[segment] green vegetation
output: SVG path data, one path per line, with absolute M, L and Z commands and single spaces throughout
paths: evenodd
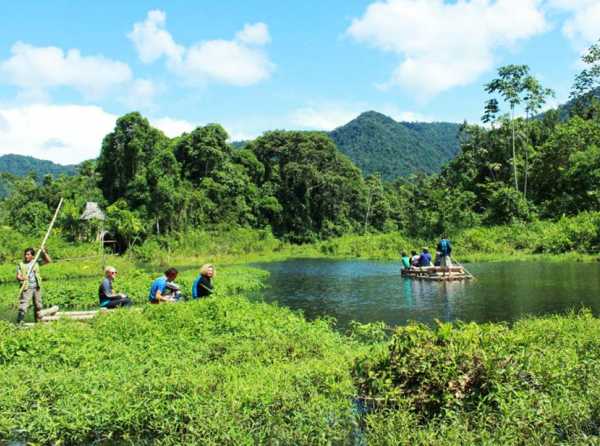
M 561 444 L 597 444 L 600 431 L 599 378 L 596 369 L 600 364 L 600 351 L 597 340 L 600 333 L 600 321 L 589 314 L 520 321 L 511 328 L 495 324 L 441 324 L 435 329 L 414 325 L 397 329 L 389 345 L 376 347 L 355 362 L 352 376 L 368 410 L 364 423 L 368 444 L 506 444 L 556 445 Z
M 461 444 L 468 443 L 521 444 L 525 437 L 530 444 L 592 444 L 598 437 L 598 381 L 600 321 L 587 313 L 520 321 L 513 328 L 496 324 L 443 324 L 433 329 L 418 325 L 397 328 L 390 340 L 382 324 L 351 324 L 346 336 L 335 332 L 328 321 L 306 322 L 300 314 L 272 305 L 249 301 L 244 295 L 260 288 L 265 272 L 242 266 L 227 266 L 218 272 L 218 295 L 207 300 L 160 306 L 142 305 L 130 310 L 116 310 L 88 322 L 64 321 L 23 330 L 0 321 L 0 385 L 5 390 L 0 397 L 0 441 L 18 440 L 39 444 L 76 444 L 98 442 L 172 444 L 190 443 L 225 444 L 352 444 L 361 440 L 371 444 Z M 54 303 L 84 307 L 94 301 L 98 277 L 78 278 L 65 294 L 54 293 L 65 288 L 65 281 L 47 280 L 47 297 Z M 115 287 L 144 299 L 151 273 L 125 265 Z M 180 283 L 188 286 L 196 270 L 183 271 Z M 46 270 L 50 277 L 59 272 Z
M 19 439 L 40 444 L 79 444 L 97 441 L 121 441 L 133 445 L 145 440 L 165 444 L 266 444 L 325 444 L 332 441 L 342 443 L 351 436 L 353 421 L 349 396 L 353 394 L 348 368 L 350 348 L 324 322 L 308 323 L 288 310 L 264 304 L 252 304 L 239 296 L 177 305 L 147 306 L 142 310 L 116 311 L 99 317 L 89 324 L 64 322 L 22 331 L 7 323 L 0 323 L 0 381 L 4 391 L 0 397 L 0 440 Z
M 459 149 L 459 141 L 458 137 L 460 125 L 452 123 L 422 123 L 396 122 L 392 118 L 370 110 L 362 114 L 355 119 L 329 133 L 341 152 L 345 153 L 366 175 L 379 174 L 386 180 L 393 180 L 420 172 L 430 174 L 439 172 L 442 166 L 456 155 Z

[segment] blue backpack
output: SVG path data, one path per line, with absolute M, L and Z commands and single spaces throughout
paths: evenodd
M 450 249 L 449 241 L 446 239 L 442 239 L 440 243 L 441 251 L 442 254 L 444 255 L 448 255 L 449 253 L 449 247 Z
M 198 291 L 198 284 L 201 279 L 201 276 L 198 276 L 194 281 L 192 287 L 192 298 L 196 299 L 199 297 L 198 294 L 197 289 Z

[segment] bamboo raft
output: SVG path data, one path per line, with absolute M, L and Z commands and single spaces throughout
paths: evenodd
M 59 311 L 59 307 L 55 306 L 41 311 L 41 317 L 38 323 L 45 323 L 59 320 L 64 319 L 81 320 L 81 321 L 93 319 L 97 314 L 102 313 L 109 311 L 109 310 L 102 308 L 98 310 L 80 311 L 69 311 L 71 312 Z M 26 323 L 25 326 L 34 326 L 36 323 Z
M 460 281 L 473 279 L 473 276 L 469 273 L 461 265 L 456 265 L 449 267 L 429 267 L 402 269 L 401 276 L 419 280 L 438 281 Z
M 40 322 L 49 322 L 58 320 L 63 319 L 84 320 L 88 320 L 94 318 L 97 314 L 102 313 L 109 310 L 103 309 L 98 310 L 82 311 L 74 311 L 66 312 L 58 311 L 54 314 L 46 315 L 41 318 Z

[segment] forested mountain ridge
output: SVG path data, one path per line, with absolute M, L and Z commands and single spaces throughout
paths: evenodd
M 398 122 L 383 114 L 373 111 L 368 111 L 360 115 L 355 119 L 329 133 L 339 149 L 351 159 L 366 175 L 379 172 L 383 179 L 390 180 L 417 172 L 438 173 L 443 165 L 456 156 L 459 149 L 458 136 L 460 125 L 455 123 L 442 122 L 424 123 Z
M 47 174 L 58 176 L 62 174 L 71 176 L 76 174 L 76 165 L 61 165 L 50 161 L 38 159 L 30 156 L 25 156 L 13 154 L 9 154 L 0 156 L 0 173 L 7 173 L 18 176 L 24 176 L 31 172 L 35 172 L 40 180 Z

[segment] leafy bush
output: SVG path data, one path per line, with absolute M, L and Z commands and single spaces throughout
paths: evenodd
M 520 321 L 511 329 L 501 325 L 443 324 L 434 329 L 418 325 L 398 328 L 387 349 L 377 347 L 354 363 L 353 376 L 360 395 L 370 409 L 366 417 L 366 438 L 370 444 L 526 444 L 596 444 L 600 431 L 600 379 L 596 371 L 600 363 L 600 321 L 587 313 L 582 314 Z

